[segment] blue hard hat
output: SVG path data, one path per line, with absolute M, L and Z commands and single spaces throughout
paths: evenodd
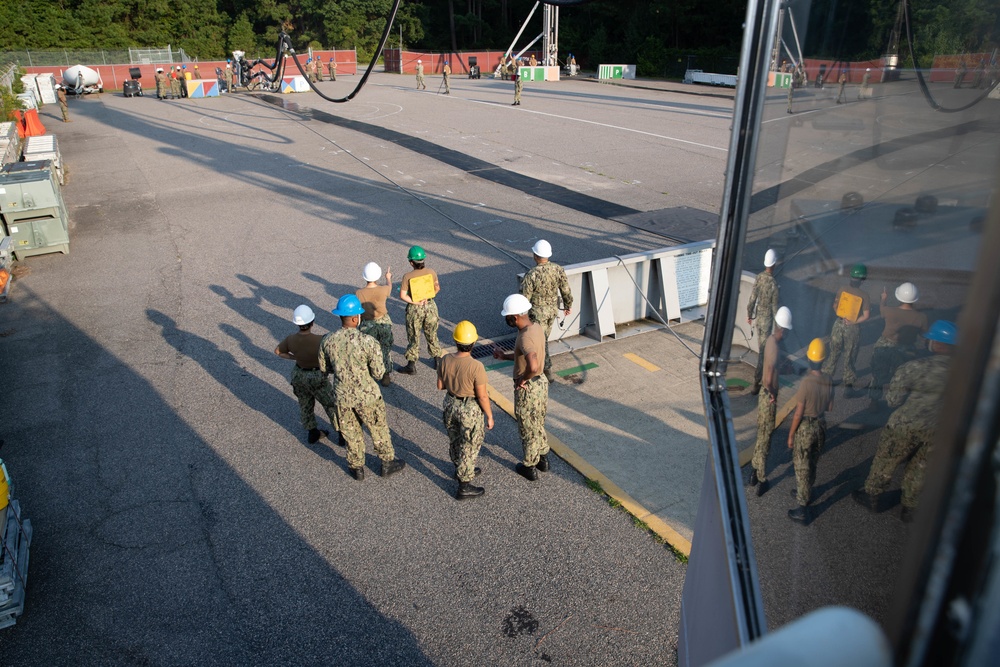
M 924 336 L 925 339 L 952 345 L 956 345 L 957 333 L 956 325 L 952 322 L 943 320 L 938 320 L 931 325 L 928 331 Z
M 332 314 L 345 317 L 357 316 L 363 314 L 364 309 L 356 295 L 348 294 L 339 299 L 336 309 L 332 310 Z

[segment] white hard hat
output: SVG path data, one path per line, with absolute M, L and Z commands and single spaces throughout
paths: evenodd
M 532 307 L 530 301 L 524 296 L 520 294 L 512 294 L 505 299 L 501 313 L 505 317 L 509 315 L 520 315 L 528 313 Z
M 422 62 L 422 60 L 418 59 L 417 62 L 419 64 L 423 63 Z
M 777 252 L 773 249 L 768 249 L 765 254 L 764 261 L 764 267 L 773 267 L 777 262 L 778 257 Z
M 536 242 L 532 248 L 532 251 L 534 255 L 544 258 L 549 258 L 552 254 L 552 249 L 550 244 L 546 240 L 542 239 Z
M 871 70 L 870 68 L 866 68 L 866 72 L 870 72 Z
M 363 267 L 363 271 L 362 273 L 363 279 L 369 282 L 374 282 L 379 280 L 382 274 L 382 270 L 378 264 L 374 262 L 369 262 Z
M 297 325 L 306 325 L 311 323 L 315 320 L 315 315 L 312 309 L 306 305 L 301 305 L 294 309 L 293 318 L 293 322 Z
M 775 323 L 783 329 L 788 330 L 792 330 L 792 315 L 788 307 L 782 306 L 777 311 L 775 317 Z
M 919 297 L 919 292 L 915 285 L 909 282 L 905 282 L 896 288 L 895 295 L 898 301 L 902 303 L 911 304 L 916 302 Z

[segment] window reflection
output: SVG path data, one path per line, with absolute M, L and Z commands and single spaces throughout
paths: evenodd
M 749 386 L 731 397 L 768 626 L 774 628 L 824 604 L 848 604 L 884 623 L 914 512 L 919 508 L 927 462 L 962 308 L 974 269 L 987 210 L 998 202 L 994 189 L 1000 171 L 1000 101 L 997 4 L 914 1 L 906 5 L 876 6 L 880 3 L 791 2 L 783 7 L 757 152 L 753 211 L 747 230 L 742 291 L 748 299 L 746 338 L 737 337 L 734 353 L 759 362 L 742 370 Z

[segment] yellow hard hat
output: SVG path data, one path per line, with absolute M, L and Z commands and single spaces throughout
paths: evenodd
M 810 343 L 807 350 L 807 358 L 811 361 L 817 363 L 824 361 L 827 356 L 827 347 L 821 338 L 815 338 Z
M 475 326 L 470 321 L 464 320 L 457 324 L 454 330 L 453 337 L 456 343 L 463 345 L 469 345 L 475 343 L 478 339 L 478 334 Z

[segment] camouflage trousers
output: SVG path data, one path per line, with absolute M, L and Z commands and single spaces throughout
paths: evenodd
M 300 411 L 300 419 L 303 426 L 308 430 L 317 428 L 317 423 L 314 411 L 315 403 L 319 402 L 326 412 L 332 426 L 335 430 L 339 430 L 339 424 L 335 407 L 335 398 L 333 389 L 327 377 L 319 370 L 305 370 L 294 364 L 291 376 L 291 384 L 295 395 L 298 400 Z
M 362 320 L 358 327 L 359 331 L 372 337 L 379 343 L 382 352 L 385 369 L 387 373 L 391 371 L 391 364 L 390 355 L 394 340 L 392 328 L 392 322 L 390 316 L 387 314 L 377 319 L 371 320 Z
M 842 318 L 838 318 L 834 324 L 831 334 L 828 356 L 822 367 L 822 373 L 832 376 L 838 360 L 842 352 L 844 359 L 843 381 L 846 385 L 853 385 L 857 380 L 855 365 L 859 350 L 860 326 L 846 324 Z
M 869 396 L 873 399 L 881 401 L 884 387 L 890 383 L 897 369 L 903 364 L 915 358 L 915 349 L 901 346 L 881 337 L 874 345 L 871 362 L 871 366 L 873 378 L 869 390 Z
M 471 482 L 475 475 L 475 463 L 485 437 L 485 428 L 483 411 L 474 397 L 458 398 L 446 393 L 443 405 L 443 422 L 449 436 L 451 460 L 456 467 L 456 476 L 459 482 Z
M 758 396 L 757 438 L 752 459 L 752 466 L 756 471 L 760 482 L 766 481 L 766 464 L 769 453 L 772 435 L 775 429 L 776 411 L 776 402 L 772 402 L 768 391 L 762 390 Z
M 865 483 L 865 491 L 871 495 L 878 495 L 886 491 L 898 466 L 910 459 L 905 469 L 901 487 L 903 507 L 914 509 L 917 505 L 925 477 L 926 460 L 931 450 L 931 441 L 934 430 L 909 428 L 905 426 L 886 426 L 882 433 L 870 471 Z
M 821 418 L 813 418 L 803 417 L 793 438 L 793 462 L 797 486 L 797 500 L 800 506 L 807 506 L 811 500 L 812 488 L 815 480 L 817 463 L 825 441 L 825 421 Z
M 60 102 L 59 105 L 62 116 L 62 121 L 68 121 L 68 105 L 64 103 Z
M 758 339 L 758 345 L 759 349 L 758 356 L 758 361 L 755 369 L 754 378 L 754 384 L 759 386 L 762 382 L 762 378 L 765 346 L 768 338 L 771 334 L 771 329 L 764 330 L 761 326 L 755 327 L 755 332 Z
M 527 466 L 535 466 L 538 462 L 539 456 L 548 454 L 549 446 L 544 425 L 547 410 L 548 390 L 548 382 L 543 375 L 534 378 L 522 388 L 515 388 L 514 397 L 515 418 L 517 422 L 524 452 L 523 464 Z
M 362 468 L 365 462 L 365 445 L 362 425 L 367 427 L 371 435 L 375 452 L 383 462 L 394 461 L 394 450 L 387 424 L 385 403 L 380 397 L 378 400 L 351 407 L 337 406 L 337 414 L 341 428 L 340 432 L 346 441 L 347 459 L 349 468 Z
M 406 361 L 416 361 L 419 357 L 419 347 L 421 331 L 426 339 L 428 349 L 430 356 L 436 358 L 443 355 L 437 336 L 439 321 L 438 310 L 435 302 L 432 298 L 424 305 L 408 304 L 405 313 L 405 323 L 408 343 L 404 354 Z
M 544 331 L 545 341 L 545 354 L 543 371 L 547 372 L 551 371 L 551 359 L 549 351 L 549 339 L 558 311 L 550 313 L 545 311 L 539 312 L 534 312 L 534 320 L 541 325 Z

